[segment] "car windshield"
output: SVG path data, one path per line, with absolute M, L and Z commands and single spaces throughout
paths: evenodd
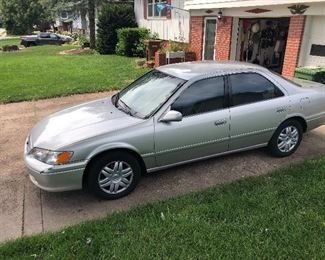
M 161 72 L 157 70 L 153 70 L 140 78 L 134 82 L 126 88 L 113 97 L 113 101 L 116 107 L 133 116 L 136 116 L 142 118 L 146 118 L 150 116 L 163 104 L 164 104 L 179 87 L 184 84 L 184 80 L 177 78 Z

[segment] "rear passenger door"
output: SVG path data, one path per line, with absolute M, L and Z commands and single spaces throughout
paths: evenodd
M 278 125 L 285 119 L 287 111 L 290 107 L 289 100 L 287 96 L 272 82 L 263 75 L 253 72 L 243 73 L 233 74 L 228 76 L 228 82 L 230 89 L 230 114 L 231 118 L 230 135 L 230 150 L 234 150 L 266 144 L 269 141 Z

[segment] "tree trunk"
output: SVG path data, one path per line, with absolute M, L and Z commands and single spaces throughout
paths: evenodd
M 88 0 L 88 12 L 89 22 L 90 40 L 90 47 L 91 49 L 95 49 L 96 45 L 96 40 L 95 29 L 96 31 L 95 24 L 95 8 L 96 10 L 95 0 Z

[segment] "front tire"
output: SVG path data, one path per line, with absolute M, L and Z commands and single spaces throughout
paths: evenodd
M 275 132 L 270 141 L 268 147 L 271 154 L 277 157 L 284 157 L 289 156 L 295 152 L 298 148 L 301 142 L 303 134 L 303 129 L 301 125 L 298 121 L 294 120 L 288 120 L 281 124 Z
M 137 185 L 141 177 L 141 168 L 139 163 L 137 159 L 129 153 L 123 152 L 111 152 L 101 155 L 94 160 L 88 169 L 88 176 L 87 181 L 88 185 L 88 189 L 92 192 L 97 196 L 103 199 L 112 200 L 117 199 L 123 197 L 127 195 L 133 191 Z

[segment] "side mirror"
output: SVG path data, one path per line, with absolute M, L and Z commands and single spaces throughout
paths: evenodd
M 160 120 L 160 122 L 177 122 L 182 121 L 183 116 L 182 115 L 180 112 L 173 110 L 171 110 L 167 112 Z

